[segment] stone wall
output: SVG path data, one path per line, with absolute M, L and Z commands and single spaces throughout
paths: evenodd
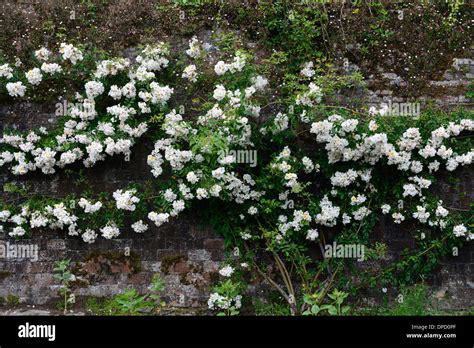
M 441 306 L 459 308 L 468 308 L 473 305 L 474 293 L 474 245 L 471 241 L 463 248 L 459 250 L 459 255 L 450 257 L 443 260 L 439 271 L 434 278 L 434 284 L 438 290 L 437 297 L 447 299 Z M 441 196 L 446 206 L 458 209 L 472 209 L 472 202 L 474 202 L 474 172 L 469 168 L 458 171 L 457 175 L 459 182 L 453 185 L 443 180 L 434 188 L 435 192 Z
M 148 231 L 142 235 L 129 231 L 123 232 L 119 239 L 109 240 L 100 239 L 89 245 L 76 238 L 68 237 L 66 232 L 58 231 L 35 231 L 30 239 L 22 239 L 15 243 L 38 245 L 39 257 L 37 261 L 0 259 L 0 297 L 17 296 L 23 302 L 36 305 L 51 304 L 58 299 L 58 283 L 53 278 L 53 268 L 56 261 L 64 259 L 71 259 L 74 266 L 73 272 L 78 278 L 75 291 L 76 296 L 108 296 L 120 293 L 130 285 L 140 291 L 146 291 L 154 274 L 160 273 L 166 283 L 165 300 L 173 307 L 200 308 L 207 300 L 206 296 L 213 274 L 217 272 L 219 262 L 224 259 L 224 241 L 214 234 L 204 223 L 184 214 L 182 218 L 159 228 L 151 224 Z M 146 162 L 146 156 L 151 150 L 148 145 L 140 144 L 134 149 L 130 162 L 124 162 L 122 158 L 112 158 L 85 171 L 89 186 L 101 191 L 111 192 L 132 182 L 140 182 L 152 178 Z M 74 192 L 80 193 L 85 187 L 72 185 L 71 180 L 64 172 L 49 176 L 35 173 L 19 178 L 4 172 L 0 179 L 0 187 L 6 182 L 13 182 L 33 190 L 37 193 L 52 196 L 63 195 Z M 22 122 L 19 113 L 27 120 L 31 120 L 30 116 L 36 113 L 36 125 L 55 116 L 48 113 L 40 113 L 40 107 L 33 105 L 16 105 L 1 108 L 0 118 L 3 125 L 16 125 L 20 129 L 34 125 Z M 16 242 L 5 233 L 0 235 L 0 242 Z M 9 198 L 15 197 L 3 192 L 1 196 Z
M 418 96 L 410 96 L 404 91 L 407 84 L 401 77 L 391 72 L 380 71 L 377 76 L 370 76 L 367 80 L 369 91 L 367 95 L 367 104 L 379 107 L 381 103 L 387 103 L 390 99 L 391 103 L 420 102 L 422 110 L 429 105 L 446 109 L 461 106 L 468 108 L 472 108 L 473 104 L 466 96 L 467 87 L 472 83 L 474 76 L 474 46 L 466 50 L 464 57 L 453 59 L 452 65 L 445 70 L 440 72 L 441 78 L 438 80 L 431 80 L 426 82 L 428 87 L 424 89 L 422 94 Z
M 166 293 L 164 299 L 171 307 L 201 307 L 206 300 L 206 292 L 219 261 L 223 260 L 223 241 L 215 236 L 209 229 L 197 227 L 189 222 L 171 224 L 157 231 L 152 231 L 143 236 L 125 236 L 116 240 L 101 240 L 92 245 L 88 245 L 77 239 L 67 238 L 62 234 L 47 231 L 35 234 L 32 239 L 21 240 L 18 244 L 37 244 L 39 249 L 39 260 L 34 262 L 28 260 L 20 261 L 0 261 L 2 272 L 0 296 L 16 295 L 23 301 L 30 304 L 51 304 L 58 299 L 58 284 L 53 278 L 53 266 L 55 261 L 68 258 L 74 262 L 73 272 L 77 277 L 74 292 L 76 296 L 108 296 L 120 293 L 129 285 L 142 292 L 146 291 L 154 274 L 160 273 L 166 284 Z
M 431 286 L 437 302 L 433 305 L 440 309 L 460 310 L 469 308 L 473 305 L 474 291 L 474 244 L 470 241 L 457 251 L 457 255 L 451 255 L 444 258 L 437 270 L 430 278 L 426 279 L 426 283 Z M 387 256 L 374 267 L 387 266 L 399 259 L 404 249 L 415 250 L 415 240 L 413 236 L 416 226 L 412 223 L 408 222 L 397 225 L 389 218 L 384 216 L 371 235 L 372 242 L 383 241 L 388 247 Z M 457 171 L 455 175 L 458 180 L 456 184 L 449 183 L 446 176 L 442 174 L 438 182 L 434 184 L 432 191 L 443 200 L 443 206 L 453 209 L 469 210 L 474 198 L 474 173 L 471 168 L 462 168 Z M 370 304 L 383 303 L 383 296 L 371 293 L 368 300 Z M 362 267 L 374 268 L 373 262 L 369 262 Z M 397 297 L 398 293 L 392 293 L 388 296 Z
M 19 241 L 18 244 L 36 244 L 39 248 L 39 259 L 35 262 L 26 260 L 20 261 L 0 260 L 0 297 L 4 298 L 10 295 L 18 296 L 23 303 L 52 306 L 58 298 L 58 283 L 53 278 L 52 270 L 55 261 L 70 258 L 74 263 L 74 272 L 78 277 L 75 294 L 79 296 L 107 296 L 119 293 L 130 286 L 145 292 L 154 274 L 160 273 L 166 283 L 166 301 L 174 308 L 186 308 L 198 311 L 204 309 L 209 287 L 216 274 L 219 263 L 224 260 L 224 243 L 203 221 L 199 221 L 194 217 L 185 215 L 180 219 L 159 228 L 153 227 L 143 235 L 125 231 L 117 240 L 97 240 L 93 245 L 87 245 L 78 239 L 67 237 L 64 232 L 44 231 L 34 233 L 32 239 Z M 446 258 L 432 280 L 438 295 L 447 299 L 446 305 L 450 308 L 466 308 L 470 306 L 474 297 L 474 250 L 471 243 L 460 251 L 459 256 Z M 130 162 L 124 162 L 122 158 L 109 159 L 84 172 L 92 186 L 108 192 L 127 185 L 130 181 L 139 182 L 151 178 L 145 158 L 150 151 L 150 144 L 139 144 L 134 150 Z M 474 73 L 474 62 L 463 56 L 453 68 L 445 72 L 444 80 L 433 82 L 434 86 L 446 88 L 441 95 L 422 96 L 421 100 L 430 100 L 446 108 L 461 104 L 470 107 L 469 101 L 464 97 L 466 87 Z M 6 126 L 25 130 L 38 125 L 51 125 L 55 120 L 53 106 L 39 106 L 30 104 L 0 105 L 0 129 Z M 71 192 L 80 192 L 84 187 L 72 185 L 65 172 L 47 176 L 35 173 L 20 178 L 14 177 L 3 170 L 0 174 L 0 188 L 5 183 L 11 181 L 25 185 L 35 192 L 47 195 L 64 195 Z M 467 209 L 474 198 L 474 175 L 471 169 L 464 169 L 457 172 L 460 182 L 457 188 L 443 180 L 434 188 L 449 207 Z M 390 248 L 388 261 L 396 259 L 403 249 L 411 246 L 413 242 L 406 230 L 382 220 L 374 233 L 374 237 L 386 241 Z M 379 104 L 391 98 L 393 102 L 402 102 L 406 99 L 391 90 L 404 82 L 389 73 L 385 73 L 386 80 L 369 80 L 370 91 L 366 97 L 370 104 Z M 4 233 L 0 238 L 0 242 L 15 242 Z M 461 200 L 459 192 L 468 192 Z M 2 197 L 10 197 L 7 193 L 1 192 Z M 472 49 L 465 54 L 472 57 Z

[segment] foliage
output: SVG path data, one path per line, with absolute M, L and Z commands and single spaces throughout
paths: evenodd
M 97 315 L 110 315 L 114 316 L 133 315 L 133 316 L 154 313 L 162 308 L 167 304 L 160 299 L 165 287 L 163 280 L 157 273 L 153 278 L 150 287 L 150 291 L 142 296 L 135 288 L 130 288 L 115 296 L 110 299 L 104 299 L 100 300 L 92 297 L 87 300 L 86 307 L 92 312 Z
M 330 315 L 344 315 L 349 311 L 350 307 L 348 306 L 342 306 L 343 302 L 347 298 L 349 294 L 335 289 L 332 293 L 328 294 L 329 299 L 333 301 L 328 304 L 319 305 L 321 298 L 321 294 L 305 295 L 304 298 L 304 302 L 308 305 L 308 309 L 301 314 L 305 315 L 319 315 L 322 313 L 326 312 Z
M 257 299 L 254 304 L 255 308 L 255 312 L 257 316 L 290 316 L 291 314 L 290 310 L 287 303 L 283 303 L 274 301 L 270 301 L 267 303 Z
M 15 296 L 15 295 L 10 294 L 6 296 L 6 301 L 5 301 L 8 306 L 15 306 L 19 305 L 20 301 L 19 297 Z
M 422 316 L 445 315 L 472 315 L 472 308 L 464 311 L 443 310 L 438 308 L 444 299 L 435 299 L 428 285 L 424 283 L 420 283 L 407 287 L 403 287 L 398 295 L 385 305 L 372 308 L 359 308 L 355 314 L 366 315 L 402 316 Z
M 214 32 L 215 53 L 196 38 L 192 38 L 183 53 L 162 42 L 140 46 L 135 60 L 112 58 L 101 49 L 62 44 L 60 52 L 51 52 L 48 62 L 59 65 L 55 73 L 47 73 L 37 52 L 25 66 L 4 63 L 0 81 L 2 98 L 36 100 L 51 83 L 79 89 L 74 108 L 66 110 L 52 129 L 40 128 L 25 132 L 7 128 L 0 143 L 1 165 L 17 176 L 40 170 L 47 175 L 64 170 L 81 192 L 63 197 L 42 196 L 11 183 L 4 184 L 4 191 L 17 197 L 3 202 L 0 218 L 12 237 L 28 237 L 38 228 L 62 229 L 90 244 L 99 238 L 114 239 L 126 228 L 144 234 L 151 222 L 158 227 L 178 217 L 187 208 L 209 221 L 224 238 L 227 249 L 239 249 L 237 266 L 226 266 L 219 272 L 226 278 L 214 286 L 208 305 L 220 315 L 239 315 L 246 281 L 241 273 L 250 273 L 270 285 L 287 302 L 262 305 L 260 311 L 312 315 L 342 315 L 350 311 L 345 299 L 363 287 L 404 286 L 426 278 L 445 256 L 471 239 L 472 212 L 447 208 L 428 188 L 436 181 L 438 171 L 450 172 L 472 162 L 473 113 L 462 109 L 449 113 L 427 109 L 420 114 L 394 117 L 359 104 L 349 108 L 336 101 L 343 91 L 364 87 L 362 72 L 341 71 L 332 61 L 332 44 L 339 41 L 329 33 L 334 8 L 303 6 L 282 1 L 263 1 L 257 6 L 264 19 L 265 48 L 279 48 L 262 59 L 245 45 L 234 32 Z M 331 243 L 367 247 L 367 259 L 383 258 L 388 248 L 381 242 L 370 245 L 372 231 L 382 217 L 402 226 L 413 223 L 412 236 L 417 250 L 407 250 L 399 260 L 381 270 L 358 273 L 357 284 L 349 282 L 359 268 L 354 257 L 327 256 L 324 251 Z M 146 160 L 156 180 L 130 184 L 111 193 L 92 189 L 78 166 L 92 167 L 109 157 L 123 155 L 128 162 L 134 146 L 141 142 L 155 143 Z M 353 34 L 362 36 L 364 44 L 359 50 L 368 58 L 397 38 L 392 29 L 394 19 L 390 8 L 382 4 L 355 2 L 351 10 L 355 18 L 368 11 L 370 24 Z M 105 302 L 102 311 L 114 315 L 135 315 L 156 309 L 163 283 L 155 280 L 150 294 L 143 295 L 133 288 Z M 72 277 L 67 260 L 58 263 L 55 269 L 66 311 Z M 170 10 L 187 10 L 197 14 L 215 5 L 208 2 L 174 1 Z M 103 5 L 83 1 L 90 19 L 97 17 Z M 448 25 L 455 28 L 461 8 L 451 5 Z M 64 39 L 66 30 L 46 22 L 60 42 Z M 227 6 L 216 6 L 220 22 Z M 238 161 L 232 151 L 243 155 Z M 247 156 L 257 154 L 252 163 Z
M 233 316 L 239 314 L 239 310 L 241 306 L 241 298 L 240 294 L 242 289 L 242 284 L 234 282 L 229 279 L 222 282 L 217 285 L 212 289 L 213 293 L 211 293 L 211 300 L 216 294 L 219 296 L 213 303 L 208 305 L 212 308 L 219 308 L 217 315 L 220 316 Z
M 65 259 L 56 262 L 53 269 L 54 275 L 54 279 L 60 282 L 61 286 L 59 290 L 60 295 L 63 296 L 62 306 L 65 315 L 67 312 L 68 304 L 72 304 L 75 303 L 75 297 L 72 293 L 71 287 L 71 283 L 76 279 L 75 275 L 70 271 L 71 265 L 70 266 L 71 260 Z

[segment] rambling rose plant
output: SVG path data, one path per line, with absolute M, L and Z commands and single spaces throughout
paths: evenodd
M 324 112 L 324 87 L 317 84 L 312 61 L 302 67 L 299 90 L 290 98 L 291 102 L 273 115 L 265 115 L 265 99 L 271 84 L 266 78 L 258 73 L 258 66 L 248 52 L 239 51 L 215 63 L 206 57 L 206 49 L 195 37 L 179 58 L 171 57 L 169 46 L 163 43 L 145 47 L 135 59 L 116 58 L 100 61 L 70 110 L 52 131 L 42 128 L 25 132 L 5 131 L 0 141 L 0 166 L 17 176 L 38 170 L 48 175 L 76 163 L 91 167 L 111 156 L 122 155 L 128 162 L 134 146 L 144 135 L 151 132 L 154 139 L 154 149 L 146 158 L 153 177 L 174 176 L 151 192 L 136 184 L 96 196 L 53 198 L 27 195 L 19 204 L 4 203 L 0 213 L 1 226 L 13 237 L 28 235 L 36 228 L 62 229 L 90 244 L 99 238 L 117 238 L 123 228 L 131 228 L 138 233 L 145 233 L 152 223 L 159 227 L 175 219 L 189 207 L 218 204 L 213 217 L 227 241 L 242 250 L 241 260 L 277 290 L 289 305 L 293 314 L 303 313 L 308 305 L 300 294 L 327 293 L 343 264 L 337 260 L 314 259 L 308 251 L 323 248 L 330 232 L 342 240 L 354 240 L 367 243 L 368 234 L 378 217 L 385 215 L 398 224 L 411 219 L 428 230 L 442 233 L 441 241 L 451 246 L 474 239 L 474 235 L 462 218 L 428 192 L 437 171 L 450 171 L 472 164 L 474 153 L 468 142 L 464 148 L 452 139 L 474 130 L 472 115 L 460 116 L 445 123 L 424 128 L 412 126 L 397 132 L 382 117 L 352 117 L 343 111 L 331 113 Z M 12 98 L 19 99 L 52 77 L 60 77 L 69 67 L 81 61 L 84 54 L 77 48 L 64 42 L 57 53 L 41 47 L 35 54 L 39 65 L 23 73 L 9 64 L 0 65 L 0 88 Z M 241 296 L 229 281 L 210 296 L 209 307 L 235 314 L 241 305 Z M 214 83 L 199 103 L 198 115 L 190 116 L 173 96 L 193 92 L 193 84 L 202 84 L 205 76 Z M 259 154 L 256 168 L 237 162 L 233 155 L 221 156 L 224 152 L 233 149 L 256 150 Z M 429 239 L 424 232 L 418 236 L 421 245 L 430 248 Z M 310 151 L 298 145 L 301 138 L 311 146 Z M 275 266 L 273 273 L 264 258 L 269 256 Z M 125 227 L 125 216 L 133 217 L 133 223 Z M 223 267 L 221 275 L 225 276 L 231 271 Z M 439 237 L 433 232 L 431 239 L 437 242 Z

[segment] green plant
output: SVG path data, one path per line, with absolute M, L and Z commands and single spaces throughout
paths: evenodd
M 197 39 L 190 39 L 190 50 L 177 52 L 164 42 L 140 47 L 140 58 L 131 63 L 122 58 L 102 60 L 107 57 L 97 50 L 75 63 L 57 52 L 51 58 L 61 64 L 60 76 L 43 74 L 41 84 L 80 76 L 79 82 L 87 81 L 77 100 L 81 107 L 93 106 L 93 113 L 67 112 L 50 131 L 36 129 L 28 133 L 13 129 L 5 130 L 5 139 L 0 144 L 2 165 L 17 176 L 36 170 L 50 175 L 78 161 L 88 168 L 105 158 L 121 154 L 129 161 L 133 146 L 141 141 L 154 142 L 153 150 L 146 158 L 155 179 L 130 184 L 110 194 L 88 186 L 83 192 L 62 197 L 43 196 L 6 184 L 5 189 L 20 196 L 2 204 L 1 219 L 16 237 L 28 236 L 34 227 L 61 228 L 91 244 L 98 238 L 115 239 L 125 227 L 142 233 L 153 223 L 160 226 L 176 218 L 186 209 L 210 216 L 209 220 L 224 238 L 226 247 L 242 249 L 250 271 L 262 278 L 285 300 L 290 314 L 345 314 L 348 309 L 342 304 L 346 297 L 363 287 L 389 283 L 399 286 L 419 281 L 435 269 L 442 258 L 471 238 L 472 217 L 468 211 L 448 211 L 428 189 L 436 179 L 435 173 L 442 167 L 450 171 L 472 162 L 472 113 L 461 110 L 446 113 L 427 110 L 415 117 L 388 117 L 359 105 L 343 106 L 335 100 L 341 90 L 359 86 L 364 81 L 361 73 L 342 73 L 321 49 L 332 42 L 327 30 L 329 13 L 325 7 L 310 8 L 279 1 L 263 3 L 261 9 L 268 15 L 265 25 L 270 35 L 268 45 L 279 49 L 261 63 L 259 55 L 244 48 L 235 33 L 219 32 L 217 59 L 206 59 L 206 52 Z M 356 287 L 350 284 L 348 270 L 356 271 L 353 259 L 326 256 L 323 250 L 332 242 L 367 246 L 371 240 L 371 233 L 383 214 L 397 224 L 410 220 L 418 226 L 413 232 L 417 249 L 404 252 L 401 259 L 375 272 L 363 272 Z M 25 72 L 18 66 L 3 65 L 1 94 L 14 98 L 34 96 L 36 83 L 29 81 L 42 71 L 37 67 Z M 208 305 L 222 315 L 236 315 L 240 312 L 243 281 L 232 278 L 217 284 Z M 107 303 L 108 313 L 135 315 L 155 308 L 155 297 L 129 289 Z M 382 4 L 369 4 L 368 11 L 374 11 L 374 22 L 368 28 L 368 49 L 375 50 L 390 38 L 388 9 Z M 231 155 L 222 156 L 234 150 L 258 152 L 258 163 L 251 167 Z M 385 255 L 385 246 L 376 244 L 368 256 L 375 258 Z M 68 52 L 82 58 L 82 48 L 66 45 Z M 260 75 L 261 71 L 279 73 L 273 82 Z M 200 7 L 183 0 L 176 7 L 190 5 L 197 12 Z M 76 183 L 86 186 L 85 177 L 80 171 Z M 66 284 L 64 267 L 58 270 L 61 282 Z M 66 309 L 68 285 L 62 288 Z
M 159 274 L 155 274 L 152 279 L 152 281 L 150 289 L 150 298 L 159 303 L 159 306 L 163 307 L 165 306 L 165 302 L 161 300 L 162 293 L 164 292 L 166 285 L 164 281 L 160 275 Z
M 289 62 L 289 67 L 296 70 L 303 62 L 324 56 L 322 43 L 328 38 L 327 34 L 328 11 L 323 7 L 312 7 L 305 4 L 299 4 L 283 1 L 262 1 L 260 7 L 263 14 L 263 23 L 268 31 L 268 35 L 266 43 L 272 45 L 282 48 L 292 58 Z
M 210 309 L 216 310 L 218 316 L 234 316 L 239 314 L 241 306 L 241 300 L 242 296 L 240 294 L 242 290 L 243 284 L 239 282 L 233 281 L 230 279 L 221 282 L 213 288 L 208 303 Z
M 164 307 L 167 304 L 161 300 L 161 295 L 165 288 L 165 283 L 158 273 L 153 276 L 149 292 L 145 294 L 140 294 L 136 289 L 132 288 L 127 289 L 120 294 L 116 295 L 110 299 L 99 299 L 91 297 L 86 302 L 86 308 L 93 313 L 99 315 L 130 315 L 132 316 L 141 315 L 154 312 L 159 309 Z
M 115 309 L 115 314 L 120 315 L 136 315 L 141 313 L 146 310 L 150 310 L 154 308 L 154 303 L 147 300 L 148 296 L 139 294 L 136 289 L 129 289 L 120 294 L 114 297 L 113 304 L 110 306 Z
M 387 311 L 387 314 L 392 315 L 408 316 L 413 315 L 430 315 L 433 311 L 429 303 L 433 300 L 429 296 L 429 291 L 428 287 L 424 284 L 419 284 L 412 287 L 405 288 L 401 292 L 397 297 L 395 302 L 395 306 Z
M 54 275 L 54 279 L 60 282 L 61 285 L 59 291 L 60 295 L 63 296 L 63 300 L 62 307 L 63 305 L 64 314 L 66 314 L 68 304 L 72 304 L 75 302 L 75 298 L 72 293 L 71 286 L 71 282 L 76 279 L 75 275 L 71 273 L 70 269 L 71 265 L 70 264 L 71 260 L 65 259 L 66 260 L 57 261 L 53 269 Z
M 441 310 L 436 307 L 444 300 L 442 299 L 435 299 L 427 285 L 423 283 L 419 283 L 412 286 L 402 287 L 397 295 L 392 300 L 390 303 L 386 302 L 385 305 L 371 308 L 360 307 L 355 313 L 366 315 L 401 316 L 422 316 L 445 315 L 473 315 L 468 311 L 472 311 L 472 309 L 460 310 Z
M 474 82 L 471 82 L 468 87 L 468 89 L 466 93 L 466 96 L 469 100 L 474 101 Z
M 349 306 L 343 306 L 342 304 L 349 294 L 338 290 L 334 288 L 333 292 L 327 295 L 332 301 L 329 303 L 320 305 L 321 301 L 321 294 L 304 295 L 303 299 L 305 303 L 309 308 L 302 313 L 304 316 L 313 315 L 313 316 L 326 313 L 330 315 L 342 315 L 347 314 L 350 308 Z
M 444 24 L 449 28 L 453 27 L 456 23 L 458 19 L 458 16 L 461 10 L 461 7 L 466 4 L 463 0 L 448 0 L 447 3 L 449 9 L 448 12 L 449 13 L 446 19 L 445 20 Z
M 20 302 L 20 301 L 19 297 L 11 294 L 10 294 L 6 296 L 6 301 L 5 301 L 7 305 L 12 306 L 17 306 Z
M 255 315 L 268 316 L 290 316 L 291 314 L 290 310 L 287 303 L 270 302 L 267 303 L 262 301 L 263 300 L 256 299 L 254 304 L 255 310 Z
M 379 242 L 375 242 L 374 246 L 371 248 L 367 248 L 365 254 L 366 252 L 366 259 L 382 259 L 386 256 L 388 248 L 388 247 L 385 243 Z

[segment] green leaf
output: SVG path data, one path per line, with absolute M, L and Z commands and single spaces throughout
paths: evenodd
M 320 312 L 321 308 L 317 305 L 313 305 L 311 308 L 311 313 L 315 315 L 316 315 Z

